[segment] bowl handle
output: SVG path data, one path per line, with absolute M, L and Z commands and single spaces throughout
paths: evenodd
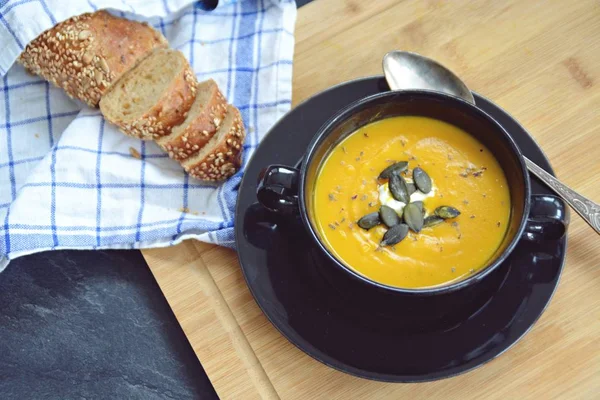
M 264 207 L 274 212 L 289 215 L 299 215 L 298 194 L 298 189 L 300 172 L 297 168 L 281 165 L 271 165 L 262 170 L 259 176 L 257 188 L 257 199 Z
M 532 195 L 530 211 L 525 230 L 524 238 L 534 241 L 553 240 L 557 240 L 563 237 L 567 230 L 569 222 L 569 212 L 565 204 L 559 197 L 551 195 Z

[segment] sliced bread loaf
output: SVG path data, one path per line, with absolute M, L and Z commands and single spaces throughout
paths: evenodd
M 169 44 L 161 34 L 146 24 L 115 17 L 105 11 L 99 11 L 78 16 L 69 19 L 44 32 L 28 44 L 18 60 L 30 72 L 41 76 L 55 85 L 64 89 L 69 96 L 80 99 L 95 108 L 102 96 L 122 75 L 151 53 L 154 49 L 165 47 Z
M 183 122 L 196 96 L 197 80 L 188 62 L 180 51 L 169 49 L 157 49 L 132 69 L 125 73 L 119 81 L 110 88 L 100 101 L 100 108 L 105 118 L 110 122 L 118 126 L 125 134 L 142 139 L 156 139 L 169 134 L 173 128 Z
M 240 168 L 242 159 L 243 145 L 245 138 L 245 132 L 239 110 L 229 104 L 225 118 L 216 133 L 210 140 L 197 154 L 182 161 L 182 165 L 186 171 L 193 177 L 207 181 L 218 181 L 227 179 L 234 174 Z
M 224 118 L 227 108 L 227 103 L 214 80 L 211 79 L 198 84 L 196 98 L 186 118 L 182 124 L 174 128 L 169 135 L 157 139 L 157 144 L 168 153 L 170 157 L 176 160 L 183 160 L 196 153 L 207 144 L 214 135 Z

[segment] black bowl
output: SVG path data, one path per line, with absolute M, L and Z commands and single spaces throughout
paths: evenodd
M 459 98 L 441 93 L 415 90 L 409 91 L 379 93 L 359 100 L 340 110 L 320 128 L 309 145 L 299 169 L 274 164 L 261 173 L 257 194 L 259 201 L 270 210 L 291 216 L 299 215 L 311 237 L 324 256 L 334 265 L 360 282 L 386 292 L 423 296 L 444 294 L 467 288 L 483 280 L 505 261 L 522 237 L 534 240 L 555 240 L 563 236 L 566 229 L 561 213 L 556 211 L 563 206 L 553 196 L 531 196 L 530 182 L 523 155 L 513 139 L 495 119 L 479 108 Z M 511 215 L 506 235 L 487 266 L 460 281 L 428 288 L 401 288 L 380 283 L 360 274 L 336 258 L 323 243 L 315 226 L 312 211 L 313 188 L 323 161 L 334 147 L 352 133 L 363 126 L 382 119 L 406 115 L 427 117 L 443 121 L 458 127 L 472 135 L 492 151 L 503 169 L 509 184 L 511 199 Z M 535 209 L 531 208 L 532 203 L 536 205 Z

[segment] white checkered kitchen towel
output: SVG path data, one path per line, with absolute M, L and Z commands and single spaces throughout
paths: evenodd
M 163 33 L 172 47 L 181 50 L 188 58 L 200 80 L 214 78 L 229 101 L 240 109 L 247 129 L 244 159 L 246 163 L 263 135 L 290 108 L 292 64 L 296 10 L 294 0 L 221 0 L 216 10 L 208 11 L 202 2 L 185 0 L 0 0 L 0 272 L 10 260 L 23 255 L 50 249 L 146 248 L 172 245 L 188 238 L 234 247 L 233 230 L 236 195 L 242 172 L 223 184 L 207 184 L 191 179 L 153 143 L 127 137 L 105 121 L 98 111 L 71 100 L 60 90 L 36 76 L 29 75 L 14 61 L 25 45 L 43 31 L 71 16 L 103 8 L 128 18 L 147 21 Z M 130 148 L 136 149 L 142 157 L 141 161 L 130 154 Z

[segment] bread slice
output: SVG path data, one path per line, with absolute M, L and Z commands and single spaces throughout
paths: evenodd
M 100 11 L 77 16 L 69 19 L 44 32 L 28 44 L 18 60 L 30 72 L 41 76 L 64 90 L 69 96 L 83 101 L 92 107 L 96 107 L 104 93 L 125 73 L 149 55 L 154 49 L 168 47 L 166 39 L 158 32 L 146 24 L 115 17 L 105 11 Z
M 157 139 L 157 144 L 168 153 L 170 157 L 176 160 L 183 160 L 196 153 L 212 138 L 223 120 L 227 109 L 227 103 L 214 80 L 211 79 L 198 84 L 196 98 L 184 122 L 180 125 L 174 128 L 169 135 Z
M 207 181 L 217 181 L 224 180 L 235 174 L 241 165 L 243 148 L 243 143 L 245 139 L 245 132 L 241 116 L 239 110 L 233 106 L 228 105 L 226 117 L 216 133 L 206 145 L 195 155 L 186 159 L 181 163 L 185 170 L 193 177 Z
M 180 51 L 169 49 L 158 49 L 123 76 L 102 98 L 100 102 L 100 108 L 105 118 L 110 122 L 118 126 L 125 134 L 142 139 L 156 139 L 169 134 L 173 128 L 183 122 L 196 96 L 197 81 L 191 67 L 186 59 Z

